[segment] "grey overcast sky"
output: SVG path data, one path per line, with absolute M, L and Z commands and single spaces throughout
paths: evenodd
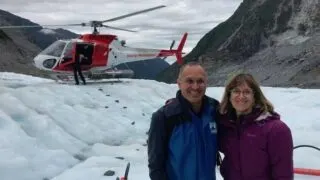
M 10 12 L 14 14 L 30 20 L 41 25 L 46 24 L 62 24 L 87 22 L 93 20 L 104 20 L 118 16 L 148 8 L 154 7 L 160 5 L 165 5 L 166 7 L 142 14 L 104 24 L 108 25 L 140 31 L 136 33 L 126 32 L 103 28 L 99 29 L 101 33 L 109 33 L 118 35 L 120 39 L 126 40 L 128 46 L 146 47 L 153 48 L 169 48 L 172 40 L 176 40 L 176 48 L 184 32 L 188 32 L 189 35 L 183 52 L 189 52 L 195 47 L 197 43 L 203 36 L 217 25 L 231 16 L 243 0 L 54 0 L 50 1 L 42 0 L 0 0 L 0 9 Z M 77 33 L 89 33 L 93 30 L 89 27 L 62 27 Z

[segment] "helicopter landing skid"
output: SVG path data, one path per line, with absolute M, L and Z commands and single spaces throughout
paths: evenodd
M 99 72 L 91 72 L 88 74 L 88 78 L 97 80 L 98 79 L 107 79 L 118 78 L 116 79 L 123 78 L 132 78 L 134 76 L 134 72 L 131 70 L 115 70 L 111 69 L 113 70 L 107 70 Z
M 93 78 L 87 77 L 91 75 L 89 75 L 86 73 L 83 74 L 86 80 L 86 84 L 103 83 L 111 83 L 109 84 L 118 83 L 124 83 L 124 81 L 121 81 L 120 78 Z M 64 74 L 60 73 L 58 74 L 54 74 L 50 75 L 57 83 L 62 84 L 74 84 L 75 82 L 73 74 Z M 81 81 L 80 77 L 79 80 Z

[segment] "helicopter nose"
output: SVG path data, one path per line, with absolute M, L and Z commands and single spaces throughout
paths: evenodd
M 33 64 L 35 67 L 39 69 L 43 69 L 42 63 L 43 59 L 41 56 L 42 55 L 37 55 L 33 60 Z
M 34 58 L 34 63 L 35 65 L 38 69 L 51 71 L 56 65 L 58 62 L 58 58 L 53 56 L 43 55 L 39 55 Z

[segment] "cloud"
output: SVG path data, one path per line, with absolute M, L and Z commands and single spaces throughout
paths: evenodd
M 141 10 L 161 5 L 166 5 L 166 7 L 143 14 L 138 15 L 112 22 L 106 23 L 106 25 L 130 29 L 140 31 L 137 33 L 133 33 L 114 30 L 110 29 L 100 28 L 100 33 L 109 33 L 118 35 L 120 39 L 125 39 L 129 46 L 160 48 L 168 48 L 173 40 L 179 41 L 185 31 L 189 34 L 184 50 L 186 52 L 190 52 L 204 35 L 220 23 L 224 21 L 232 15 L 242 1 L 243 0 L 149 0 L 123 0 L 119 1 L 115 0 L 90 0 L 80 0 L 76 1 L 58 0 L 45 2 L 42 0 L 2 0 L 0 3 L 0 9 L 8 11 L 14 14 L 30 20 L 41 25 L 64 24 L 87 22 L 94 20 L 104 20 Z M 77 33 L 90 33 L 93 29 L 86 27 L 62 27 Z

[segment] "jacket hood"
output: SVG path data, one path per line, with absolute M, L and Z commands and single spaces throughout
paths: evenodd
M 253 121 L 260 122 L 258 121 L 269 120 L 280 120 L 280 115 L 278 113 L 274 112 L 263 112 Z

